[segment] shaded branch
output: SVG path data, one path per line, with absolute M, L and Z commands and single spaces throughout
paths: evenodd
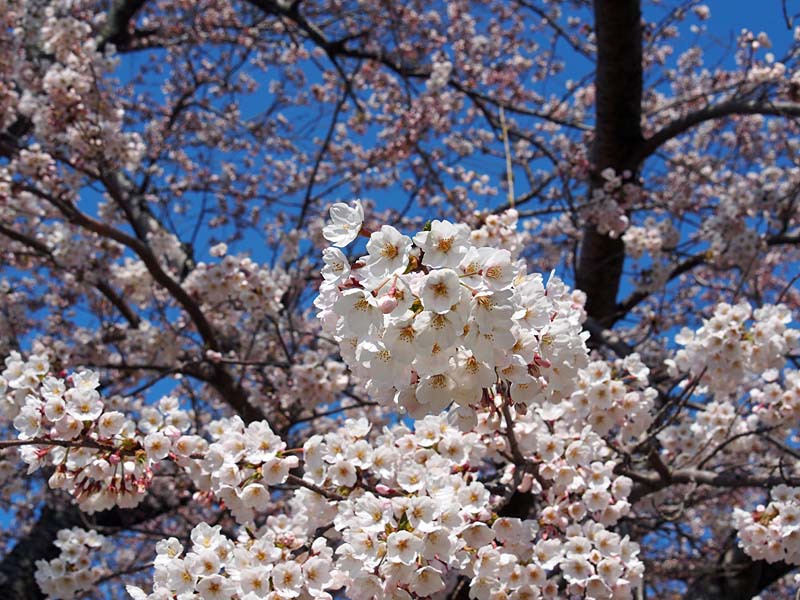
M 615 472 L 627 476 L 637 483 L 629 497 L 629 501 L 633 503 L 651 494 L 659 491 L 671 485 L 682 484 L 693 484 L 724 488 L 743 488 L 750 487 L 767 489 L 783 483 L 792 486 L 800 486 L 800 478 L 796 477 L 788 478 L 780 476 L 758 476 L 745 473 L 718 473 L 708 470 L 688 468 L 671 471 L 661 468 L 659 472 L 646 473 L 634 471 L 619 465 Z
M 740 99 L 734 99 L 700 109 L 672 122 L 645 140 L 639 150 L 638 160 L 643 160 L 653 154 L 660 146 L 686 132 L 695 126 L 707 121 L 719 119 L 737 115 L 760 115 L 771 116 L 800 117 L 800 104 L 787 102 L 751 101 Z
M 146 4 L 147 0 L 115 0 L 108 12 L 106 23 L 101 31 L 98 41 L 97 48 L 102 52 L 108 43 L 113 43 L 117 49 L 124 48 L 128 46 L 132 38 L 129 29 L 129 24 L 137 12 Z
M 744 553 L 740 548 L 734 547 L 723 554 L 716 568 L 711 573 L 702 575 L 690 584 L 683 596 L 687 600 L 750 600 L 781 578 L 797 568 L 782 561 L 770 564 L 763 560 L 755 561 Z
M 133 329 L 138 329 L 141 319 L 125 301 L 120 294 L 107 283 L 101 280 L 93 283 L 94 287 L 117 309 L 128 322 Z M 56 260 L 48 246 L 42 242 L 0 224 L 0 234 L 26 246 L 30 248 L 51 262 L 57 268 L 62 269 L 63 267 Z
M 150 247 L 139 239 L 133 237 L 82 212 L 70 203 L 34 188 L 25 188 L 50 202 L 72 223 L 103 237 L 114 240 L 132 250 L 142 261 L 155 282 L 164 287 L 188 315 L 201 337 L 206 348 L 216 351 L 223 350 L 214 330 L 197 302 L 184 290 L 182 286 L 165 271 Z M 245 391 L 232 377 L 223 365 L 212 363 L 211 367 L 212 375 L 207 380 L 220 394 L 225 401 L 240 415 L 245 422 L 264 420 L 265 416 L 261 409 L 251 404 Z
M 627 298 L 618 304 L 616 310 L 614 317 L 615 321 L 624 317 L 635 307 L 650 296 L 650 292 L 640 291 L 635 291 Z M 668 274 L 667 281 L 670 281 L 704 263 L 705 256 L 701 254 L 690 257 L 679 264 Z

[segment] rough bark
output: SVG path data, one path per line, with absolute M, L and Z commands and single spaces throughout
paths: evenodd
M 715 572 L 696 579 L 689 587 L 684 595 L 687 600 L 750 600 L 759 594 L 782 577 L 792 571 L 795 567 L 784 562 L 770 564 L 765 561 L 753 561 L 738 547 L 724 554 Z
M 98 49 L 103 50 L 108 43 L 113 43 L 118 49 L 126 47 L 130 42 L 132 38 L 130 30 L 130 24 L 136 14 L 145 4 L 148 0 L 116 0 L 111 7 L 108 12 L 106 25 L 101 33 L 98 43 Z
M 591 149 L 592 171 L 590 194 L 603 183 L 599 173 L 608 168 L 613 168 L 618 175 L 628 170 L 634 177 L 639 168 L 639 149 L 642 143 L 641 120 L 642 76 L 642 38 L 640 0 L 594 0 L 595 29 L 597 42 L 597 61 L 595 81 L 596 105 L 595 132 Z M 584 237 L 579 256 L 575 285 L 587 294 L 587 314 L 605 327 L 611 326 L 615 320 L 617 298 L 624 260 L 624 246 L 621 239 L 598 233 L 594 225 L 589 223 L 584 229 Z

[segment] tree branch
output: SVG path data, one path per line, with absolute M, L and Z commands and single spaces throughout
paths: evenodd
M 164 287 L 189 316 L 207 348 L 219 352 L 222 348 L 216 337 L 216 333 L 198 304 L 162 267 L 158 259 L 147 244 L 82 212 L 68 202 L 45 193 L 35 188 L 25 188 L 46 199 L 64 215 L 68 221 L 103 237 L 114 240 L 132 250 L 142 261 L 155 281 Z M 236 383 L 223 364 L 212 363 L 212 376 L 207 380 L 220 394 L 225 401 L 247 422 L 258 421 L 266 418 L 262 410 L 251 404 L 244 389 Z
M 18 539 L 15 547 L 0 560 L 0 585 L 4 585 L 2 596 L 4 600 L 45 600 L 35 580 L 36 561 L 54 559 L 60 552 L 53 544 L 59 530 L 74 527 L 90 528 L 94 526 L 106 528 L 123 529 L 148 521 L 166 514 L 187 503 L 191 496 L 162 498 L 151 494 L 138 507 L 131 509 L 116 508 L 96 515 L 93 522 L 86 523 L 86 519 L 75 505 L 65 499 L 59 494 L 51 494 L 42 507 L 38 518 L 28 533 Z
M 800 117 L 800 104 L 787 102 L 751 101 L 740 99 L 733 99 L 698 110 L 672 122 L 645 140 L 639 150 L 639 160 L 643 160 L 653 154 L 660 146 L 686 132 L 695 126 L 706 121 L 724 118 L 737 115 L 759 115 L 793 117 Z
M 800 478 L 788 478 L 780 476 L 758 476 L 745 473 L 717 473 L 713 471 L 693 468 L 680 469 L 675 471 L 661 470 L 662 472 L 646 473 L 630 470 L 621 465 L 614 472 L 629 477 L 638 484 L 632 491 L 628 499 L 632 503 L 672 485 L 683 484 L 695 484 L 721 488 L 745 488 L 749 487 L 767 489 L 780 484 L 786 484 L 792 486 L 800 485 Z
M 750 600 L 756 596 L 779 579 L 798 567 L 782 561 L 770 564 L 763 560 L 755 561 L 744 553 L 740 548 L 735 547 L 723 554 L 717 567 L 709 574 L 702 575 L 693 581 L 684 594 L 685 600 Z
M 107 21 L 100 34 L 97 47 L 102 52 L 108 43 L 113 43 L 117 49 L 123 48 L 127 47 L 132 38 L 128 30 L 130 21 L 148 0 L 116 0 L 108 12 L 107 17 Z

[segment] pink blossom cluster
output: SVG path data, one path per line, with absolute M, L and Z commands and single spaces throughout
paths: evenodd
M 234 541 L 223 534 L 219 525 L 198 524 L 191 532 L 191 546 L 187 549 L 175 537 L 160 541 L 156 546 L 153 593 L 149 594 L 134 586 L 128 586 L 128 591 L 135 600 L 165 600 L 171 598 L 202 598 L 206 600 L 256 600 L 266 598 L 308 598 L 331 599 L 332 595 L 325 590 L 341 588 L 341 579 L 333 569 L 333 555 L 324 538 L 316 538 L 306 547 L 301 539 L 284 530 L 280 521 L 270 517 L 265 525 L 249 535 L 244 529 Z
M 795 565 L 800 564 L 800 487 L 790 487 L 781 483 L 770 491 L 770 502 L 765 506 L 760 504 L 752 512 L 737 508 L 733 511 L 733 522 L 739 537 L 739 545 L 748 555 L 757 560 L 765 560 L 771 563 L 782 561 Z
M 658 394 L 656 389 L 647 385 L 649 370 L 642 362 L 638 354 L 634 353 L 619 361 L 616 368 L 604 361 L 594 361 L 586 368 L 579 371 L 577 384 L 578 390 L 571 395 L 569 404 L 564 406 L 568 416 L 576 422 L 588 423 L 596 433 L 603 436 L 618 428 L 623 441 L 633 440 L 645 432 L 652 422 L 654 402 Z
M 606 168 L 602 172 L 603 185 L 593 188 L 591 200 L 583 210 L 586 219 L 595 224 L 599 233 L 608 234 L 612 237 L 621 237 L 631 222 L 625 211 L 632 206 L 638 198 L 639 190 L 635 183 L 628 181 L 630 177 L 630 172 L 617 173 L 611 168 Z
M 226 506 L 239 523 L 253 523 L 256 513 L 264 512 L 271 506 L 270 487 L 284 483 L 289 475 L 290 470 L 298 466 L 299 460 L 296 455 L 285 453 L 286 443 L 275 434 L 265 421 L 253 422 L 245 426 L 244 422 L 237 416 L 211 422 L 207 429 L 213 441 L 209 444 L 205 439 L 199 436 L 185 436 L 181 441 L 185 443 L 180 456 L 175 457 L 177 464 L 184 467 L 200 491 L 212 494 Z
M 701 236 L 710 242 L 709 255 L 716 263 L 723 267 L 738 266 L 744 269 L 750 269 L 759 256 L 765 252 L 767 248 L 766 241 L 757 230 L 750 226 L 743 217 L 750 209 L 751 200 L 738 203 L 732 202 L 724 204 L 718 208 L 717 212 L 703 223 Z
M 733 453 L 742 453 L 746 455 L 756 449 L 756 438 L 747 435 L 758 428 L 759 424 L 755 418 L 745 419 L 737 413 L 735 404 L 729 400 L 709 400 L 694 418 L 687 418 L 666 427 L 658 435 L 658 439 L 662 446 L 666 455 L 672 458 L 683 461 L 695 459 L 700 455 L 707 456 L 715 451 L 718 445 L 734 435 L 734 439 L 725 446 L 729 455 Z
M 15 112 L 32 120 L 37 139 L 47 141 L 46 151 L 61 152 L 67 148 L 70 156 L 80 157 L 80 162 L 90 163 L 94 159 L 113 162 L 116 167 L 135 169 L 145 150 L 139 134 L 123 132 L 124 110 L 99 82 L 115 68 L 116 60 L 98 50 L 97 42 L 91 34 L 91 25 L 70 15 L 68 3 L 59 2 L 47 6 L 43 11 L 34 7 L 22 8 L 16 15 L 14 42 L 20 47 L 6 49 L 9 56 L 24 56 L 30 53 L 30 48 L 39 47 L 48 58 L 26 64 L 23 76 L 19 80 L 22 84 Z
M 515 259 L 520 251 L 530 243 L 531 233 L 518 231 L 519 215 L 517 209 L 508 209 L 499 214 L 489 214 L 482 221 L 482 226 L 472 231 L 470 235 L 471 241 L 475 246 L 488 246 L 508 250 Z
M 785 305 L 766 305 L 754 311 L 747 302 L 734 305 L 723 303 L 716 305 L 712 317 L 705 319 L 696 332 L 684 327 L 676 337 L 676 342 L 684 346 L 665 362 L 672 377 L 685 376 L 680 385 L 685 394 L 708 394 L 712 397 L 692 419 L 683 419 L 666 427 L 657 436 L 668 455 L 682 459 L 715 453 L 718 445 L 733 435 L 725 447 L 729 453 L 747 454 L 759 451 L 758 440 L 753 433 L 764 427 L 792 426 L 795 422 L 782 420 L 792 415 L 793 382 L 796 378 L 791 371 L 782 373 L 788 354 L 798 347 L 799 331 L 790 327 L 791 313 Z M 736 406 L 740 393 L 748 393 L 753 403 L 752 413 L 743 416 Z M 785 387 L 779 382 L 780 378 L 785 380 Z
M 12 420 L 20 441 L 26 442 L 19 449 L 19 455 L 28 466 L 29 473 L 44 467 L 54 468 L 49 480 L 50 487 L 63 490 L 73 495 L 81 510 L 90 513 L 115 507 L 132 507 L 141 502 L 152 479 L 152 466 L 169 455 L 173 448 L 179 453 L 182 447 L 182 433 L 189 429 L 191 421 L 187 412 L 180 409 L 177 398 L 163 397 L 157 405 L 141 408 L 138 418 L 117 410 L 109 410 L 97 389 L 100 385 L 98 373 L 82 369 L 64 378 L 51 376 L 48 359 L 42 355 L 32 355 L 26 362 L 15 352 L 5 359 L 6 368 L 0 375 L 0 393 L 4 415 Z
M 787 369 L 783 372 L 781 380 L 767 383 L 763 387 L 750 390 L 750 396 L 756 404 L 753 411 L 758 417 L 760 422 L 769 427 L 794 427 L 800 420 L 800 371 Z
M 670 220 L 666 219 L 658 221 L 652 217 L 648 217 L 642 226 L 629 226 L 622 237 L 625 244 L 626 253 L 633 258 L 637 259 L 647 254 L 653 257 L 660 257 L 665 253 L 671 252 L 677 244 L 680 235 Z
M 684 347 L 676 352 L 674 358 L 666 360 L 670 375 L 675 376 L 681 373 L 688 373 L 693 377 L 702 379 L 698 392 L 708 391 L 719 400 L 724 400 L 734 393 L 745 383 L 755 380 L 773 381 L 777 378 L 789 352 L 796 349 L 800 340 L 800 330 L 788 327 L 792 320 L 791 310 L 785 305 L 765 305 L 755 310 L 745 301 L 734 305 L 723 303 L 717 305 L 712 316 L 703 320 L 702 326 L 695 331 L 685 328 L 676 336 L 675 341 Z
M 290 278 L 289 274 L 278 269 L 270 269 L 258 264 L 247 256 L 227 254 L 216 264 L 199 263 L 183 284 L 186 290 L 191 294 L 202 299 L 203 305 L 214 309 L 207 311 L 221 323 L 231 325 L 237 322 L 243 313 L 253 320 L 261 320 L 268 316 L 276 316 L 281 307 L 280 300 L 288 285 Z
M 50 560 L 39 560 L 36 564 L 35 579 L 43 593 L 50 598 L 69 600 L 94 589 L 97 582 L 104 573 L 104 568 L 96 564 L 95 557 L 96 553 L 113 551 L 110 539 L 100 535 L 94 530 L 87 531 L 76 527 L 69 529 L 63 529 L 59 531 L 53 544 L 59 549 L 59 556 Z
M 631 479 L 614 475 L 607 445 L 589 429 L 571 435 L 563 422 L 556 423 L 557 433 L 551 434 L 547 424 L 530 411 L 521 419 L 529 421 L 518 428 L 520 449 L 531 462 L 527 476 L 519 479 L 520 493 L 532 495 L 540 505 L 538 521 L 498 515 L 509 498 L 490 489 L 485 481 L 485 459 L 500 455 L 499 434 L 485 415 L 477 431 L 464 432 L 450 422 L 455 415 L 428 416 L 411 427 L 401 424 L 372 433 L 366 418 L 346 420 L 338 430 L 309 438 L 303 448 L 305 487 L 297 488 L 287 505 L 289 513 L 269 516 L 263 528 L 243 529 L 234 543 L 220 534 L 220 528 L 202 524 L 194 529 L 189 553 L 174 538 L 158 543 L 153 593 L 130 589 L 135 598 L 159 599 L 195 593 L 210 599 L 329 597 L 332 591 L 343 587 L 347 596 L 355 599 L 428 597 L 452 588 L 466 576 L 471 597 L 483 600 L 499 597 L 558 599 L 562 576 L 570 593 L 589 598 L 631 598 L 644 570 L 636 543 L 607 529 L 627 512 Z M 205 453 L 230 452 L 233 438 L 223 435 Z M 247 507 L 251 498 L 248 483 L 235 494 Z M 213 428 L 221 431 L 237 430 L 236 424 L 221 420 Z M 268 500 L 261 487 L 253 497 L 265 505 Z M 242 508 L 233 502 L 234 515 L 241 517 Z

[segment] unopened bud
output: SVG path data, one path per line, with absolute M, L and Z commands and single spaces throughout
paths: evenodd
M 378 304 L 382 313 L 384 314 L 388 314 L 395 310 L 398 304 L 397 298 L 389 295 L 384 295 L 378 300 Z

